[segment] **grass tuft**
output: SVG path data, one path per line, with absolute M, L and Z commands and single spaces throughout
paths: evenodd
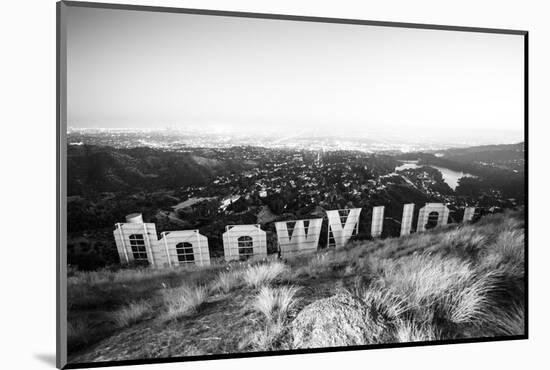
M 418 324 L 412 321 L 401 320 L 397 322 L 395 330 L 395 337 L 397 342 L 404 343 L 423 341 L 434 341 L 439 339 L 439 335 L 438 335 L 434 326 L 430 323 Z
M 357 296 L 370 308 L 371 312 L 375 312 L 388 320 L 393 320 L 398 318 L 405 314 L 411 308 L 407 302 L 401 297 L 386 289 L 366 289 Z
M 523 304 L 514 303 L 509 310 L 504 310 L 500 307 L 495 307 L 484 317 L 483 326 L 490 328 L 493 333 L 498 336 L 509 335 L 523 335 L 525 332 L 525 310 Z
M 249 286 L 256 288 L 270 283 L 282 274 L 286 270 L 286 266 L 280 262 L 275 262 L 268 264 L 261 264 L 249 267 L 248 269 L 244 271 L 243 276 L 245 283 Z
M 189 287 L 191 286 L 182 286 L 182 287 L 170 289 L 163 292 L 163 298 L 166 309 L 165 313 L 161 316 L 161 320 L 164 321 L 176 320 L 182 317 L 196 313 L 201 305 L 205 302 L 208 297 L 208 289 L 203 286 Z
M 258 351 L 264 351 L 286 349 L 288 348 L 280 348 L 281 339 L 285 334 L 287 330 L 283 321 L 273 321 L 266 324 L 263 330 L 259 330 L 246 337 L 241 346 L 245 348 L 248 347 Z
M 265 286 L 263 286 L 257 295 L 253 306 L 255 310 L 261 312 L 269 322 L 276 321 L 282 321 L 287 316 L 288 312 L 298 301 L 294 298 L 298 290 L 298 288 L 292 286 L 277 288 L 272 288 Z
M 243 272 L 239 270 L 231 270 L 229 271 L 224 271 L 220 272 L 214 282 L 212 283 L 211 288 L 212 291 L 218 291 L 222 292 L 226 294 L 233 290 L 241 285 L 242 281 Z
M 136 302 L 131 302 L 114 313 L 113 318 L 115 323 L 118 328 L 123 328 L 135 323 L 141 320 L 141 319 L 152 311 L 152 306 L 148 301 L 143 300 Z

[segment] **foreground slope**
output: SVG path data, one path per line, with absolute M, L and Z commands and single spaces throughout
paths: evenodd
M 509 213 L 484 217 L 474 225 L 455 225 L 402 238 L 355 242 L 340 250 L 324 251 L 283 261 L 272 260 L 254 264 L 220 265 L 202 269 L 101 271 L 89 273 L 76 272 L 69 279 L 69 342 L 70 362 L 102 361 L 290 349 L 502 336 L 524 334 L 524 236 L 523 213 Z

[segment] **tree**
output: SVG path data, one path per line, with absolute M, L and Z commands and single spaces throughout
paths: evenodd
M 284 210 L 285 205 L 286 203 L 283 197 L 279 194 L 274 194 L 269 197 L 267 201 L 267 204 L 272 212 L 276 214 L 281 214 Z
M 483 190 L 483 184 L 481 180 L 475 177 L 470 177 L 466 176 L 458 179 L 458 185 L 455 191 L 457 195 L 470 197 L 474 198 L 478 198 L 481 194 Z

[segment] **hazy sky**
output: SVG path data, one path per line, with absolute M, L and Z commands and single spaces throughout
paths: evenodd
M 320 132 L 332 128 L 356 130 L 409 127 L 435 128 L 442 130 L 461 127 L 473 131 L 477 129 L 518 132 L 518 141 L 523 139 L 523 36 L 274 20 L 68 7 L 68 127 L 110 127 L 114 128 L 208 126 L 243 128 L 250 127 L 275 129 L 314 128 Z

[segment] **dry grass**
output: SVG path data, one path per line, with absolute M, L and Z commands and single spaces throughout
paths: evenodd
M 222 267 L 218 264 L 213 263 L 211 266 L 200 266 L 192 264 L 188 264 L 169 268 L 154 268 L 148 267 L 122 268 L 113 270 L 107 268 L 94 271 L 72 271 L 68 277 L 67 280 L 69 286 L 82 285 L 94 285 L 96 286 L 104 284 L 133 284 L 141 282 L 168 280 L 177 276 L 193 274 L 205 275 L 211 272 L 215 272 Z
M 163 269 L 141 268 L 134 269 L 122 269 L 115 271 L 107 270 L 107 269 L 95 271 L 78 271 L 72 276 L 68 278 L 68 285 L 85 284 L 89 284 L 96 285 L 108 283 L 124 283 L 140 281 L 160 277 L 172 275 L 176 273 L 174 269 Z
M 67 340 L 69 344 L 69 347 L 77 347 L 88 343 L 88 334 L 90 329 L 87 322 L 83 320 L 78 321 L 74 322 L 69 321 L 67 327 Z
M 372 311 L 374 311 L 389 320 L 397 319 L 402 316 L 411 309 L 410 305 L 401 297 L 388 290 L 382 289 L 374 289 L 366 289 L 356 294 L 365 304 Z
M 513 213 L 484 217 L 479 223 L 449 227 L 400 238 L 355 242 L 339 250 L 326 250 L 310 255 L 290 258 L 283 263 L 278 261 L 198 269 L 155 270 L 151 269 L 123 270 L 116 272 L 76 273 L 70 278 L 69 289 L 71 323 L 69 329 L 70 348 L 88 346 L 113 334 L 130 333 L 141 325 L 147 330 L 147 343 L 152 343 L 148 353 L 153 357 L 166 353 L 168 333 L 173 333 L 182 352 L 170 352 L 174 356 L 192 353 L 227 353 L 252 350 L 280 350 L 314 346 L 407 342 L 524 334 L 524 224 Z M 117 355 L 117 348 L 111 344 L 103 351 Z M 91 335 L 100 322 L 106 322 L 101 331 Z M 331 299 L 346 291 L 343 301 Z M 227 341 L 227 332 L 237 339 Z M 315 325 L 315 330 L 309 330 L 310 323 Z M 309 334 L 295 340 L 308 330 Z M 205 310 L 200 308 L 208 300 Z M 150 317 L 158 319 L 143 322 Z
M 509 267 L 521 268 L 520 274 L 523 272 L 524 250 L 523 246 L 524 246 L 525 235 L 523 230 L 505 230 L 497 235 L 493 243 L 489 245 L 487 249 L 483 251 L 483 257 L 485 257 L 487 263 L 491 263 L 495 266 L 501 264 L 514 265 Z
M 240 349 L 252 349 L 258 351 L 279 350 L 290 349 L 288 337 L 288 316 L 290 311 L 294 308 L 298 301 L 295 296 L 299 288 L 291 286 L 287 286 L 276 288 L 271 288 L 267 286 L 262 286 L 260 290 L 256 295 L 253 305 L 253 309 L 262 314 L 263 319 L 260 328 L 244 336 L 240 344 Z
M 515 303 L 507 310 L 501 308 L 499 309 L 494 309 L 485 316 L 483 325 L 490 328 L 494 335 L 502 336 L 505 335 L 521 335 L 525 333 L 525 312 L 523 304 Z
M 363 263 L 370 250 L 356 242 L 347 247 L 339 250 L 329 250 L 310 255 L 305 258 L 302 258 L 291 261 L 292 270 L 288 271 L 286 280 L 290 283 L 305 278 L 318 277 L 329 274 L 338 275 L 341 273 L 332 274 L 336 271 L 340 271 L 345 276 L 349 276 L 353 275 L 365 265 Z
M 245 337 L 240 345 L 241 349 L 251 348 L 257 351 L 264 351 L 288 349 L 289 348 L 281 348 L 282 340 L 281 340 L 285 335 L 287 331 L 286 323 L 282 321 L 274 321 L 272 322 L 266 323 L 263 329 L 254 332 Z
M 385 318 L 388 326 L 394 326 L 396 341 L 431 340 L 446 338 L 467 337 L 475 327 L 477 335 L 515 335 L 523 333 L 523 305 L 514 303 L 523 301 L 524 231 L 520 228 L 524 225 L 509 216 L 498 215 L 491 223 L 489 216 L 483 226 L 467 225 L 432 234 L 426 233 L 404 239 L 402 245 L 391 243 L 392 254 L 386 250 L 378 256 L 395 255 L 396 250 L 401 257 L 385 258 L 368 257 L 369 269 L 373 278 L 364 294 L 370 295 L 362 299 Z M 413 253 L 402 252 L 415 249 Z
M 265 286 L 263 286 L 257 295 L 253 305 L 254 309 L 260 312 L 265 316 L 266 320 L 270 322 L 283 320 L 287 315 L 288 311 L 298 302 L 295 298 L 298 288 L 291 286 L 287 286 L 279 288 L 272 288 Z
M 438 335 L 434 326 L 430 323 L 418 324 L 413 321 L 400 320 L 396 325 L 395 332 L 395 338 L 397 342 L 404 343 L 423 341 L 434 341 L 439 339 L 439 335 Z
M 286 266 L 280 262 L 275 262 L 268 264 L 261 264 L 249 267 L 243 274 L 243 278 L 246 284 L 251 287 L 257 288 L 263 285 L 269 284 L 278 277 L 286 270 Z
M 196 313 L 201 305 L 205 302 L 208 297 L 208 289 L 203 286 L 197 286 L 193 287 L 189 286 L 183 286 L 181 287 L 167 290 L 163 292 L 163 299 L 166 311 L 161 316 L 161 320 L 164 321 L 176 320 L 182 317 Z
M 113 316 L 113 319 L 118 328 L 126 327 L 138 322 L 142 319 L 152 311 L 152 306 L 148 301 L 143 300 L 136 302 L 131 302 L 127 305 L 115 312 Z
M 211 288 L 212 291 L 218 291 L 222 292 L 226 294 L 238 287 L 242 284 L 243 280 L 243 272 L 239 270 L 231 270 L 229 271 L 223 271 L 219 273 L 215 281 L 212 283 Z
M 495 286 L 496 282 L 492 273 L 479 274 L 470 263 L 456 258 L 444 258 L 438 255 L 421 254 L 395 261 L 391 260 L 380 261 L 383 269 L 377 283 L 404 301 L 409 310 L 414 311 L 416 319 L 421 324 L 429 323 L 435 316 L 455 324 L 473 323 L 482 318 L 489 304 L 488 294 Z
M 331 264 L 335 255 L 334 251 L 330 251 L 324 252 L 317 253 L 307 257 L 310 257 L 305 259 L 303 255 L 290 261 L 293 268 L 289 273 L 288 280 L 291 281 L 305 277 L 310 276 L 314 276 L 318 275 L 328 269 Z
M 396 260 L 392 259 L 377 260 L 375 266 L 379 272 L 379 283 L 383 286 L 399 295 L 407 298 L 412 303 L 420 303 L 424 300 L 444 293 L 448 291 L 452 285 L 456 285 L 470 278 L 473 271 L 468 263 L 456 258 L 452 258 L 446 259 L 436 255 L 432 256 L 427 254 L 422 254 Z

